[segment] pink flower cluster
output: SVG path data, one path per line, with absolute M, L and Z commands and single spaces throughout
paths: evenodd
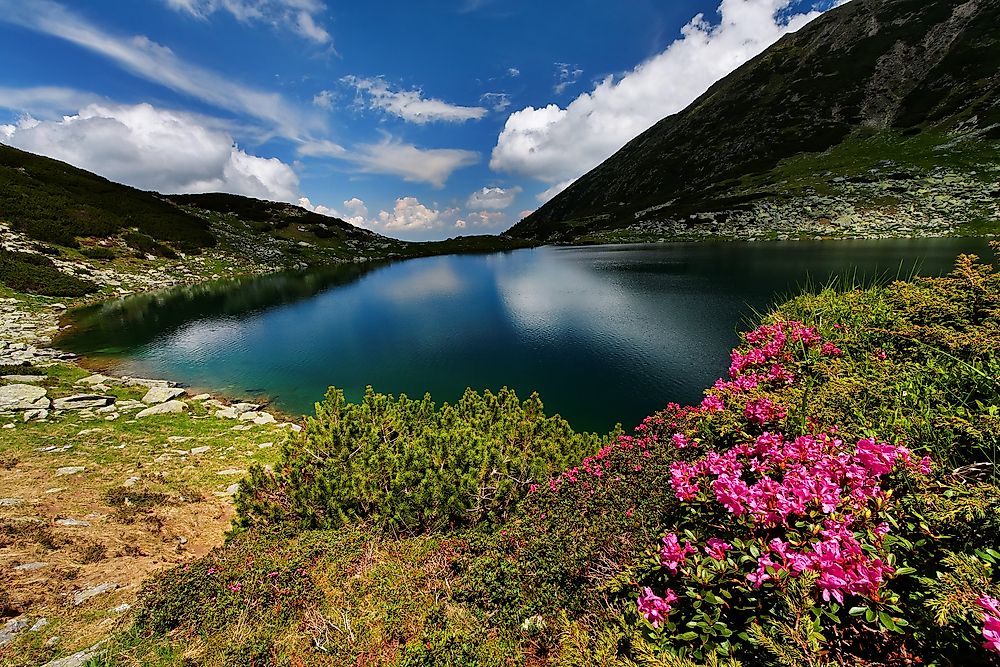
M 786 410 L 782 407 L 777 405 L 767 398 L 759 398 L 748 402 L 745 408 L 744 415 L 748 422 L 759 425 L 778 422 L 786 416 Z
M 761 326 L 746 335 L 746 340 L 752 347 L 747 351 L 733 350 L 731 354 L 731 364 L 729 370 L 730 380 L 720 379 L 714 385 L 716 390 L 740 393 L 752 390 L 765 383 L 792 384 L 796 378 L 784 365 L 794 360 L 797 351 L 814 347 L 820 344 L 821 338 L 815 328 L 805 326 L 800 322 L 790 321 Z M 823 354 L 835 350 L 839 355 L 840 349 L 823 347 Z
M 671 610 L 671 605 L 678 599 L 675 593 L 669 589 L 665 592 L 665 597 L 660 597 L 654 594 L 650 587 L 645 587 L 643 592 L 639 597 L 637 601 L 638 612 L 657 629 L 666 619 Z
M 984 648 L 994 652 L 1000 654 L 1000 600 L 989 596 L 984 595 L 976 601 L 984 613 L 984 624 L 982 632 L 984 640 Z
M 885 498 L 880 479 L 899 465 L 924 474 L 930 472 L 930 459 L 915 461 L 907 448 L 861 439 L 853 449 L 831 434 L 808 435 L 791 438 L 768 431 L 751 443 L 739 445 L 723 453 L 711 452 L 695 462 L 677 461 L 671 464 L 671 485 L 676 497 L 683 501 L 718 502 L 727 512 L 749 523 L 752 532 L 770 533 L 803 518 L 824 517 L 814 536 L 791 543 L 776 537 L 770 541 L 747 580 L 757 588 L 784 570 L 794 577 L 810 570 L 819 574 L 818 584 L 824 599 L 842 602 L 845 594 L 873 594 L 893 570 L 879 558 L 871 557 L 854 533 L 855 515 L 874 516 L 878 500 Z M 666 535 L 660 559 L 673 573 L 693 549 L 689 543 L 680 548 L 675 534 Z M 710 538 L 704 551 L 711 557 L 722 561 L 718 538 Z M 879 541 L 889 530 L 884 522 L 873 529 Z

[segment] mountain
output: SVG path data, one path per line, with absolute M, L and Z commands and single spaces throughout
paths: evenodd
M 890 225 L 885 214 L 918 207 L 901 228 L 942 227 L 934 214 L 946 214 L 966 225 L 995 224 L 996 201 L 995 166 L 1000 123 L 1000 0 L 852 0 L 787 36 L 713 86 L 686 109 L 657 123 L 507 232 L 509 236 L 546 241 L 650 240 L 691 235 L 734 235 L 765 236 L 775 228 L 844 235 L 878 226 L 867 213 Z M 940 202 L 953 199 L 970 202 L 971 209 L 955 212 Z M 925 212 L 922 201 L 938 207 Z M 805 207 L 799 198 L 812 198 Z

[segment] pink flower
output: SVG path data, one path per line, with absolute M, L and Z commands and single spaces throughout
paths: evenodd
M 681 433 L 676 433 L 671 437 L 672 442 L 678 449 L 683 449 L 693 445 L 687 436 Z
M 716 560 L 720 561 L 725 559 L 727 550 L 733 549 L 731 545 L 717 538 L 708 538 L 706 547 L 704 549 L 707 555 Z
M 209 567 L 207 571 L 207 575 L 212 576 L 210 575 L 214 575 L 217 571 L 214 567 Z
M 844 353 L 835 345 L 829 342 L 824 342 L 821 348 L 821 354 L 825 356 L 840 356 Z
M 977 600 L 978 605 L 984 610 L 984 624 L 982 632 L 984 640 L 984 648 L 996 653 L 1000 653 L 1000 617 L 1000 602 L 995 598 L 984 595 Z
M 717 396 L 711 395 L 704 398 L 701 403 L 701 409 L 706 412 L 721 412 L 725 410 L 724 402 Z
M 663 546 L 660 550 L 660 554 L 661 564 L 675 575 L 684 562 L 688 554 L 695 553 L 697 550 L 691 545 L 690 541 L 686 540 L 684 546 L 680 546 L 678 538 L 675 534 L 671 533 L 662 538 Z
M 230 584 L 226 587 L 232 592 L 237 593 L 241 591 L 241 585 L 239 582 L 235 582 Z
M 654 628 L 658 628 L 666 619 L 671 610 L 671 604 L 677 601 L 677 596 L 672 590 L 668 589 L 662 598 L 654 594 L 650 587 L 645 587 L 643 593 L 637 598 L 637 607 L 639 612 Z
M 761 425 L 783 419 L 786 415 L 786 411 L 781 407 L 776 405 L 767 398 L 760 398 L 748 402 L 745 408 L 744 415 L 748 421 Z

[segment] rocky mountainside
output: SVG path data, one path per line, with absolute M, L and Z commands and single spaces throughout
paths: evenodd
M 707 235 L 759 238 L 800 235 L 905 235 L 922 232 L 945 233 L 997 225 L 997 150 L 1000 133 L 1000 0 L 853 0 L 789 35 L 718 83 L 686 109 L 659 122 L 508 232 L 511 236 L 548 241 L 648 240 Z

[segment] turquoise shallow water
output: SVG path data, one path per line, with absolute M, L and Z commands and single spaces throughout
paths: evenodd
M 487 255 L 440 257 L 222 282 L 138 296 L 71 313 L 75 328 L 60 341 L 60 346 L 110 365 L 122 373 L 163 377 L 233 396 L 269 396 L 284 410 L 309 413 L 331 383 L 357 399 L 369 383 L 382 392 L 421 395 L 429 390 L 438 401 L 455 400 L 466 386 L 496 389 L 507 384 L 524 396 L 538 390 L 549 412 L 560 412 L 578 429 L 606 430 L 618 421 L 629 427 L 669 401 L 691 402 L 728 367 L 728 353 L 748 318 L 806 284 L 845 274 L 867 281 L 911 274 L 915 266 L 925 275 L 947 273 L 959 251 L 989 256 L 987 243 L 979 239 L 925 239 L 915 240 L 684 244 L 535 249 Z

